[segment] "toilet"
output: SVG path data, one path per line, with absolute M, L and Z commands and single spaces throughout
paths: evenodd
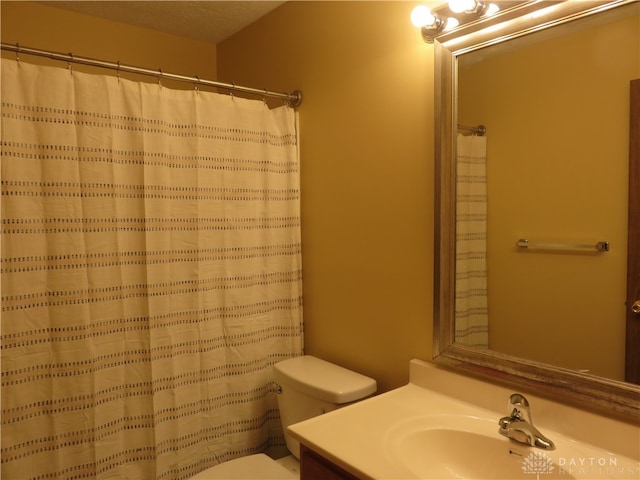
M 235 459 L 212 467 L 190 478 L 193 480 L 234 480 L 239 479 L 264 480 L 299 480 L 299 460 L 300 444 L 286 433 L 287 426 L 342 407 L 367 397 L 375 393 L 377 386 L 375 380 L 365 376 L 310 355 L 306 355 L 285 360 L 274 365 L 274 380 L 278 387 L 278 405 L 287 448 L 292 454 L 282 459 L 274 460 L 264 454 L 257 454 Z

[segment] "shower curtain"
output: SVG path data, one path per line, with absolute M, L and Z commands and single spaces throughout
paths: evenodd
M 471 346 L 488 348 L 488 307 L 487 284 L 487 189 L 486 166 L 486 136 L 466 136 L 459 134 L 457 139 L 456 180 L 456 276 L 455 299 L 455 336 L 456 342 Z
M 302 353 L 302 337 L 298 143 L 296 113 L 288 107 L 269 109 L 263 102 L 198 91 L 174 91 L 161 86 L 2 59 L 2 479 L 179 479 L 231 458 L 283 446 L 271 370 L 273 363 Z

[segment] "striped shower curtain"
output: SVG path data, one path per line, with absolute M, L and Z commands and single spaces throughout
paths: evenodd
M 488 347 L 488 307 L 487 284 L 487 189 L 486 166 L 486 136 L 466 136 L 459 134 L 457 139 L 456 178 L 456 272 L 455 303 L 455 341 L 465 345 L 484 348 Z
M 301 275 L 297 117 L 289 107 L 269 109 L 263 102 L 198 91 L 174 91 L 161 86 L 2 59 L 2 473 L 2 479 L 183 479 L 226 459 L 283 446 L 271 373 L 274 362 L 302 353 Z

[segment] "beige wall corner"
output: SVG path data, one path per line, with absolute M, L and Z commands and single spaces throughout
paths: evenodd
M 284 91 L 301 89 L 305 98 L 300 109 L 304 311 L 306 352 L 377 378 L 381 392 L 408 382 L 408 363 L 411 358 L 431 359 L 433 272 L 433 46 L 425 44 L 409 20 L 413 2 L 289 2 L 218 46 L 218 70 L 220 80 Z

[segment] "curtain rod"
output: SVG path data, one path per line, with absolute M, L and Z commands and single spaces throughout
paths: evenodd
M 291 107 L 296 107 L 300 105 L 302 100 L 302 94 L 299 90 L 289 93 L 285 93 L 270 91 L 266 89 L 262 90 L 250 87 L 246 87 L 215 81 L 203 79 L 170 73 L 166 73 L 161 70 L 154 70 L 111 62 L 85 57 L 80 57 L 76 56 L 71 53 L 66 54 L 55 52 L 36 49 L 22 46 L 18 44 L 14 45 L 2 42 L 0 45 L 2 50 L 14 52 L 18 55 L 23 53 L 25 54 L 50 58 L 51 59 L 115 70 L 119 72 L 124 72 L 150 76 L 160 79 L 168 79 L 220 88 L 264 97 L 281 98 Z

